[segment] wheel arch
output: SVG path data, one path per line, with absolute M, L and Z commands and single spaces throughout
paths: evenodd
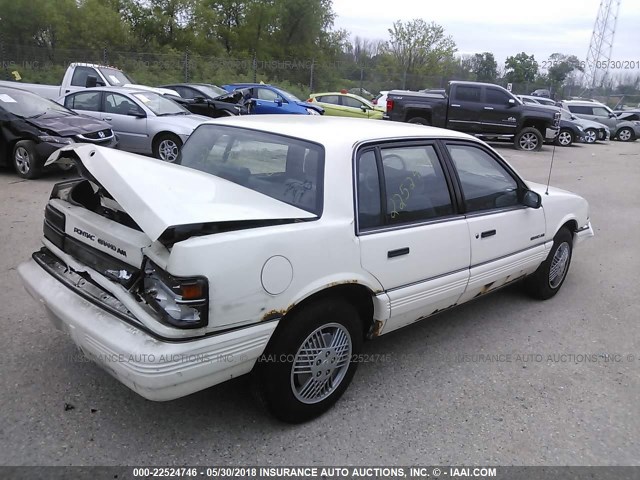
M 155 148 L 160 137 L 169 135 L 178 138 L 182 144 L 182 140 L 181 137 L 177 133 L 167 130 L 161 130 L 154 135 L 152 139 L 152 148 Z
M 545 131 L 547 127 L 547 123 L 545 120 L 533 118 L 526 118 L 523 123 L 521 129 L 527 128 L 529 127 L 534 128 L 544 137 Z
M 269 312 L 272 316 L 281 318 L 272 336 L 272 338 L 287 325 L 296 314 L 304 309 L 308 305 L 315 302 L 331 299 L 341 299 L 351 304 L 357 311 L 362 322 L 362 329 L 363 337 L 372 336 L 376 336 L 383 324 L 383 320 L 375 320 L 375 313 L 377 309 L 375 300 L 376 294 L 370 287 L 354 280 L 340 281 L 333 282 L 315 290 L 308 292 L 290 305 L 286 310 L 277 312 Z

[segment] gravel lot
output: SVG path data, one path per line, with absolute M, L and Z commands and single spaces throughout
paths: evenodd
M 0 335 L 0 464 L 27 465 L 196 465 L 251 464 L 256 465 L 347 464 L 639 465 L 640 329 L 639 247 L 640 229 L 640 143 L 609 143 L 557 149 L 551 184 L 579 193 L 589 200 L 596 236 L 576 250 L 568 278 L 558 296 L 546 302 L 531 301 L 515 286 L 366 344 L 365 352 L 382 360 L 363 364 L 342 400 L 329 413 L 310 423 L 294 426 L 281 424 L 267 416 L 254 402 L 244 378 L 169 403 L 154 403 L 139 397 L 93 364 L 83 361 L 71 342 L 51 325 L 41 308 L 24 292 L 15 268 L 39 248 L 44 206 L 53 184 L 65 177 L 56 173 L 36 181 L 21 181 L 12 171 L 0 170 L 0 296 L 2 329 Z M 497 149 L 529 180 L 546 183 L 552 148 L 536 153 L 517 152 L 505 144 Z M 502 361 L 480 361 L 479 355 L 502 355 Z

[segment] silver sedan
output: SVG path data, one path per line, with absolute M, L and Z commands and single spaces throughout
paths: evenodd
M 118 138 L 118 148 L 130 152 L 150 155 L 165 161 L 175 161 L 182 146 L 195 128 L 209 118 L 192 114 L 176 103 L 154 92 L 130 88 L 110 87 L 97 87 L 69 93 L 58 101 L 73 110 L 109 122 Z

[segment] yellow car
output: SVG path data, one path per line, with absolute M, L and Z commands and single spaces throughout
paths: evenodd
M 382 119 L 385 110 L 381 107 L 377 107 L 363 97 L 345 92 L 329 92 L 325 93 L 319 93 L 311 94 L 307 102 L 315 103 L 325 109 L 325 115 L 362 118 L 378 119 Z

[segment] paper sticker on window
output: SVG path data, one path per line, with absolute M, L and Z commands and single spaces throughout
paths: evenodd
M 120 82 L 117 77 L 113 75 L 109 75 L 109 79 L 110 79 L 112 85 L 116 85 L 120 84 Z
M 17 103 L 16 100 L 7 94 L 0 94 L 0 101 L 7 103 Z

